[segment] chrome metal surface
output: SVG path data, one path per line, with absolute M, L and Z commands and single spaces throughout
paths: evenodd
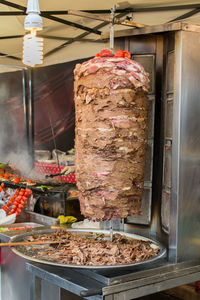
M 129 282 L 126 284 L 124 284 L 117 286 L 116 285 L 112 286 L 112 291 L 110 287 L 105 287 L 103 290 L 104 299 L 106 300 L 106 295 L 109 295 L 108 296 L 112 295 L 114 300 L 119 300 L 123 299 L 130 300 L 160 292 L 160 291 L 164 291 L 171 288 L 193 282 L 197 279 L 195 278 L 200 278 L 200 273 L 199 271 L 195 272 L 194 270 L 194 272 L 187 275 L 182 276 L 180 273 L 178 277 L 172 278 L 164 278 L 161 282 L 161 276 L 164 274 L 159 274 L 159 276 L 156 281 L 152 278 L 145 283 L 141 281 L 139 286 L 134 286 L 134 282 Z
M 199 236 L 200 220 L 200 207 L 199 203 L 200 187 L 199 181 L 200 175 L 200 117 L 199 119 L 200 105 L 199 97 L 200 91 L 200 74 L 199 70 L 200 64 L 200 57 L 198 54 L 200 47 L 200 26 L 190 25 L 182 23 L 175 23 L 145 28 L 122 31 L 121 33 L 116 32 L 116 36 L 124 37 L 124 48 L 138 55 L 155 55 L 156 59 L 156 64 L 155 115 L 154 154 L 152 192 L 151 218 L 148 226 L 139 226 L 138 219 L 135 223 L 130 216 L 131 224 L 125 224 L 125 231 L 132 232 L 136 232 L 142 235 L 155 236 L 157 240 L 163 241 L 169 250 L 169 258 L 170 262 L 178 262 L 191 260 L 200 258 L 200 240 Z M 142 212 L 146 217 L 148 209 Z M 122 37 L 119 40 L 122 46 Z
M 90 294 L 92 295 L 85 299 L 98 300 L 103 299 L 102 293 L 102 287 L 104 286 L 102 283 L 91 277 L 88 277 L 87 274 L 84 275 L 80 273 L 75 269 L 63 268 L 56 268 L 52 266 L 48 265 L 43 265 L 35 263 L 27 263 L 26 268 L 36 279 L 41 279 L 41 283 L 42 287 L 48 283 L 55 286 L 73 293 L 70 298 L 70 294 L 65 298 L 61 298 L 62 300 L 66 299 L 76 299 L 74 295 Z M 50 296 L 48 299 L 55 299 Z M 48 298 L 41 298 L 45 300 Z M 35 291 L 36 293 L 36 288 Z
M 25 300 L 29 300 L 28 296 L 31 285 L 30 275 L 32 275 L 25 271 L 25 265 L 27 261 L 23 258 L 13 253 L 13 252 L 10 248 L 6 247 L 1 249 L 1 300 L 20 300 L 24 299 Z
M 32 220 L 30 221 L 41 223 L 45 225 L 57 225 L 59 223 L 57 219 L 52 217 L 47 216 L 37 213 L 30 211 L 25 211 L 25 213 L 28 219 Z
M 198 25 L 183 23 L 179 22 L 175 22 L 173 23 L 169 23 L 158 25 L 151 26 L 147 26 L 142 28 L 131 29 L 127 29 L 115 31 L 115 37 L 121 37 L 130 36 L 135 35 L 133 36 L 142 35 L 146 35 L 156 33 L 161 33 L 173 31 L 179 31 L 179 30 L 191 32 L 200 32 L 200 26 Z M 107 32 L 108 33 L 103 33 L 101 36 L 102 39 L 106 39 L 109 38 L 109 33 Z
M 114 4 L 111 9 L 111 18 L 110 33 L 110 49 L 112 53 L 114 49 L 114 23 L 115 13 L 116 7 Z
M 134 266 L 143 265 L 149 263 L 151 263 L 163 257 L 166 253 L 166 249 L 158 242 L 151 239 L 140 236 L 135 234 L 131 234 L 124 232 L 113 231 L 113 234 L 117 233 L 130 239 L 137 239 L 143 241 L 147 241 L 151 242 L 152 246 L 159 247 L 160 250 L 157 256 L 154 257 L 143 261 L 126 264 L 113 265 L 99 266 L 96 265 L 92 266 L 82 265 L 78 265 L 59 263 L 48 260 L 48 257 L 45 257 L 42 259 L 35 258 L 27 254 L 26 247 L 13 247 L 11 248 L 14 253 L 17 254 L 22 257 L 31 261 L 57 266 L 72 268 L 93 269 L 99 270 L 100 269 L 114 269 L 118 268 L 118 269 L 130 267 Z M 67 229 L 67 231 L 72 232 L 79 233 L 77 234 L 98 233 L 105 234 L 108 240 L 110 235 L 110 230 L 78 229 Z M 11 242 L 18 242 L 22 241 L 33 233 L 32 231 L 31 233 L 27 233 L 22 235 L 12 237 L 10 241 Z M 40 230 L 40 232 L 37 232 L 37 235 L 41 235 L 45 233 L 55 232 L 55 230 Z M 37 249 L 39 250 L 44 249 L 42 245 L 37 245 Z M 31 249 L 31 246 L 28 247 Z M 34 248 L 36 247 L 34 244 Z
M 200 258 L 200 240 L 199 236 L 200 222 L 200 207 L 199 203 L 200 187 L 199 181 L 200 175 L 200 117 L 199 119 L 200 105 L 199 97 L 200 91 L 200 74 L 199 70 L 200 62 L 200 56 L 198 55 L 200 47 L 200 32 L 195 32 L 181 31 L 176 33 L 175 40 L 175 56 L 174 61 L 175 65 L 174 84 L 174 91 L 173 126 L 172 157 L 172 190 L 170 208 L 170 236 L 169 238 L 170 258 L 175 261 L 180 261 Z
M 154 268 L 151 264 L 145 271 L 143 266 L 138 266 L 138 268 L 133 267 L 126 270 L 87 270 L 77 269 L 57 268 L 48 265 L 33 263 L 27 263 L 26 268 L 35 278 L 45 280 L 54 285 L 72 292 L 77 295 L 93 295 L 91 299 L 108 299 L 112 297 L 111 299 L 132 299 L 167 289 L 185 283 L 190 283 L 200 277 L 200 261 L 190 261 L 189 263 L 171 264 L 171 265 L 165 262 L 162 266 L 158 266 L 154 265 Z

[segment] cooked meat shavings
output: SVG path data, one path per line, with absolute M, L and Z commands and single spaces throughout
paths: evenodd
M 151 258 L 157 255 L 160 251 L 159 247 L 154 244 L 153 247 L 151 242 L 128 238 L 119 234 L 114 234 L 112 242 L 103 234 L 96 235 L 70 232 L 64 229 L 60 229 L 52 233 L 48 233 L 41 235 L 34 235 L 30 236 L 25 240 L 30 241 L 49 241 L 49 245 L 46 244 L 44 249 L 40 245 L 38 249 L 32 248 L 30 251 L 30 246 L 24 246 L 27 253 L 35 258 L 63 264 L 66 264 L 96 266 L 111 265 L 128 264 L 143 261 Z M 51 245 L 51 241 L 58 241 L 58 244 Z

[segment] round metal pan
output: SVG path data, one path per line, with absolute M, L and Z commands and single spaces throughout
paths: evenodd
M 55 262 L 51 260 L 48 260 L 48 256 L 41 258 L 43 259 L 36 258 L 31 256 L 26 249 L 26 246 L 11 247 L 12 251 L 18 255 L 30 261 L 56 266 L 72 268 L 93 269 L 107 269 L 124 268 L 142 265 L 153 262 L 163 257 L 166 253 L 166 249 L 158 242 L 148 238 L 139 235 L 127 233 L 125 232 L 113 231 L 113 234 L 117 233 L 130 239 L 135 239 L 143 241 L 150 241 L 153 247 L 159 247 L 160 250 L 158 254 L 154 257 L 143 261 L 130 263 L 129 264 L 107 265 L 103 266 L 95 265 L 91 266 L 87 265 L 82 265 L 68 264 Z M 35 234 L 40 235 L 47 233 L 51 233 L 56 230 L 41 230 L 36 232 L 30 232 L 22 235 L 18 235 L 11 238 L 10 242 L 22 242 L 31 235 Z M 110 232 L 107 230 L 82 229 L 67 229 L 67 231 L 74 232 L 81 234 L 93 233 L 104 234 L 109 237 Z M 33 245 L 29 247 L 28 245 L 29 249 L 33 247 L 39 249 L 37 251 L 44 250 L 44 245 Z M 45 244 L 48 245 L 50 244 Z

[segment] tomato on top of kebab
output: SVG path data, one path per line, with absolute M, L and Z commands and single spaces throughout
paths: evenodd
M 114 55 L 110 50 L 106 49 L 105 49 L 103 50 L 98 53 L 97 53 L 95 57 L 116 57 L 127 58 L 131 59 L 131 54 L 127 51 L 119 49 Z

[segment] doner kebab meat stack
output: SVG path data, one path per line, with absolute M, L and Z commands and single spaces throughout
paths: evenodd
M 101 221 L 113 219 L 124 218 L 130 215 L 141 213 L 141 203 L 143 192 L 144 178 L 145 156 L 147 143 L 148 127 L 148 100 L 147 96 L 148 84 L 148 76 L 140 64 L 131 59 L 130 53 L 126 51 L 118 50 L 114 56 L 109 50 L 102 50 L 96 57 L 76 66 L 74 72 L 75 81 L 74 85 L 76 118 L 75 141 L 75 160 L 77 185 L 80 192 L 80 205 L 82 214 L 89 219 L 95 221 Z

